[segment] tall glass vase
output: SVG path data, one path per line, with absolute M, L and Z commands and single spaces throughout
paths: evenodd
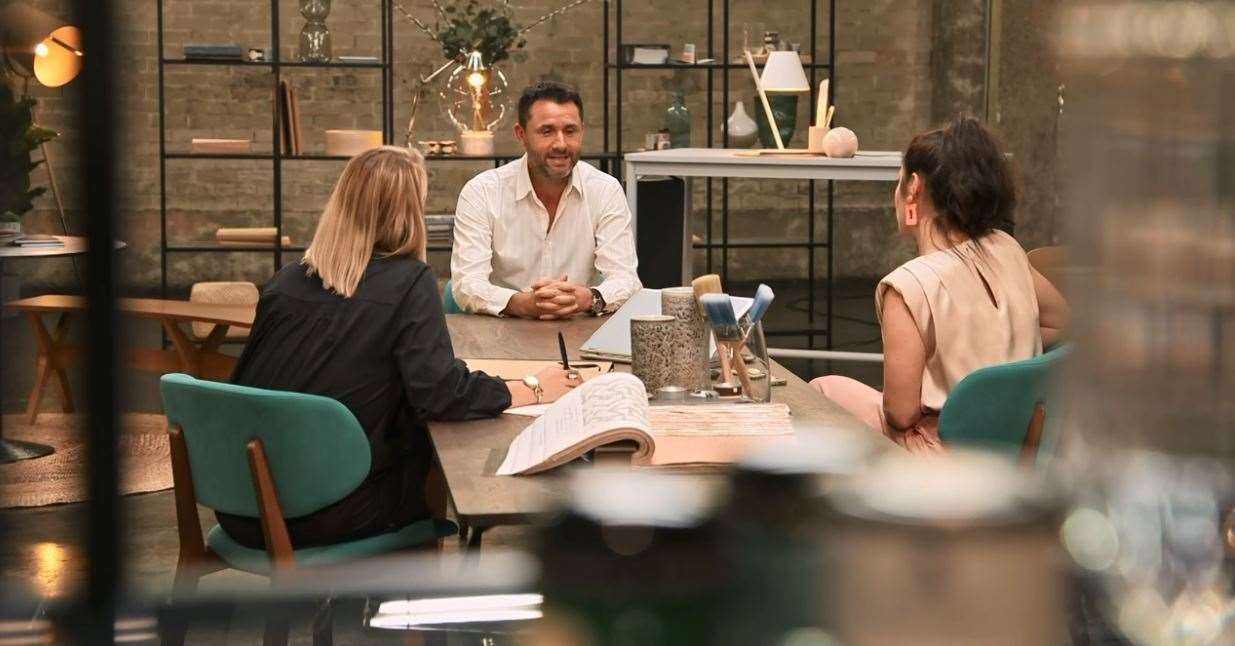
M 665 114 L 665 128 L 670 132 L 671 148 L 690 148 L 691 132 L 691 118 L 690 111 L 686 106 L 683 92 L 675 90 L 672 101 Z
M 307 20 L 299 36 L 299 60 L 303 62 L 311 62 L 320 63 L 329 62 L 332 58 L 332 41 L 330 32 L 325 22 L 331 7 L 331 0 L 299 0 L 300 14 Z

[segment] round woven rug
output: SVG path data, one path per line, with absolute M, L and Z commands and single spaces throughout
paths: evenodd
M 85 442 L 84 417 L 80 415 L 42 412 L 35 424 L 29 425 L 21 415 L 4 415 L 3 434 L 6 439 L 23 440 L 53 446 L 56 452 L 47 456 L 0 465 L 0 508 L 31 507 L 85 501 L 87 492 L 86 472 L 88 459 Z M 119 442 L 120 476 L 120 494 L 128 494 L 165 490 L 173 486 L 166 422 L 164 415 L 129 413 L 122 416 Z

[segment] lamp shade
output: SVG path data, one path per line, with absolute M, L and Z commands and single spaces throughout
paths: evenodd
M 82 33 L 75 27 L 69 26 L 63 21 L 20 2 L 0 3 L 0 41 L 8 64 L 21 74 L 32 75 L 42 84 L 49 87 L 57 87 L 68 83 L 80 72 L 82 65 Z
M 765 93 L 773 93 L 806 92 L 810 90 L 810 86 L 802 66 L 798 52 L 792 51 L 774 51 L 769 53 L 760 82 Z

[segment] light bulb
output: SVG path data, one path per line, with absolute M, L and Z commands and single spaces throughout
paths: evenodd
M 46 58 L 49 52 L 48 47 L 45 42 L 41 42 L 36 45 L 34 50 L 36 55 L 42 58 Z
M 486 81 L 484 74 L 480 72 L 472 72 L 467 76 L 467 81 L 470 86 L 477 89 L 483 87 Z

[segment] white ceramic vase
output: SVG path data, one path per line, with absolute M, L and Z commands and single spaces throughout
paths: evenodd
M 747 114 L 742 101 L 738 100 L 732 113 L 727 120 L 727 126 L 730 146 L 736 148 L 748 148 L 754 145 L 758 139 L 758 128 L 756 122 Z

